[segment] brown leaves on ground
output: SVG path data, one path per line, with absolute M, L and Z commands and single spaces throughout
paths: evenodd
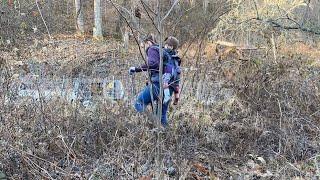
M 193 166 L 195 169 L 205 175 L 209 175 L 209 171 L 207 167 L 206 167 L 200 163 L 194 163 Z
M 152 180 L 153 179 L 152 176 L 143 176 L 138 179 L 140 180 Z

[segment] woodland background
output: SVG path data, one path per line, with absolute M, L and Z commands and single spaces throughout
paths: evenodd
M 185 1 L 161 0 L 87 0 L 56 0 L 2 0 L 0 6 L 0 107 L 0 179 L 171 179 L 317 179 L 320 175 L 320 140 L 320 110 L 320 75 L 320 0 L 191 0 Z M 129 76 L 127 70 L 131 66 L 143 63 L 136 40 L 151 32 L 161 37 L 157 30 L 158 16 L 164 17 L 172 6 L 172 11 L 163 24 L 162 36 L 174 35 L 181 41 L 180 55 L 183 59 L 183 75 L 181 100 L 178 106 L 172 106 L 169 115 L 170 130 L 164 134 L 155 133 L 149 126 L 150 116 L 137 114 L 132 107 L 133 96 L 145 85 L 146 75 L 136 75 L 135 79 Z M 124 84 L 126 98 L 118 101 L 101 97 L 101 90 L 93 85 L 92 92 L 96 94 L 94 108 L 85 107 L 81 99 L 70 102 L 62 98 L 43 99 L 39 86 L 49 84 L 53 87 L 63 79 L 71 80 L 78 77 L 117 79 Z M 19 96 L 19 91 L 24 77 L 32 77 L 39 94 L 37 99 Z M 138 10 L 142 18 L 134 16 Z

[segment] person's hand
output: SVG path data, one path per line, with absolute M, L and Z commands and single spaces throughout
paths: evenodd
M 174 95 L 174 100 L 173 104 L 176 105 L 177 105 L 180 97 L 180 90 L 178 86 L 176 89 L 177 93 L 176 91 Z
M 129 74 L 132 75 L 135 73 L 136 69 L 135 67 L 130 67 L 129 70 Z
M 179 100 L 180 99 L 175 97 L 174 100 L 173 105 L 177 105 Z
M 165 104 L 169 102 L 171 98 L 170 93 L 170 92 L 169 88 L 165 88 L 167 89 L 164 89 L 164 95 L 163 104 Z

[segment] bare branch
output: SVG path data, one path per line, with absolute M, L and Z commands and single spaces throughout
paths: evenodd
M 303 27 L 300 26 L 302 25 L 296 26 L 291 26 L 283 25 L 273 20 L 267 20 L 266 22 L 270 24 L 274 27 L 277 27 L 288 30 L 300 30 L 304 32 L 312 33 L 318 35 L 320 35 L 320 32 L 315 30 L 310 29 Z
M 153 15 L 157 15 L 147 3 L 142 0 L 139 1 L 149 10 L 149 11 L 153 13 Z
M 170 14 L 176 5 L 180 0 L 175 0 L 175 1 L 167 13 L 161 20 L 162 23 Z
M 288 30 L 300 30 L 304 32 L 312 33 L 318 35 L 320 35 L 320 31 L 313 30 L 308 28 L 304 27 L 295 20 L 287 16 L 288 17 L 284 17 L 275 19 L 270 19 L 266 20 L 262 19 L 255 18 L 257 17 L 247 19 L 240 22 L 227 22 L 230 24 L 235 24 L 240 25 L 238 24 L 246 23 L 250 21 L 254 20 L 269 24 L 274 27 L 276 27 Z M 284 20 L 283 19 L 291 21 L 296 24 L 296 26 L 292 26 L 281 24 L 278 22 L 276 21 L 280 20 Z
M 127 19 L 116 6 L 113 2 L 112 0 L 109 0 L 113 6 L 117 11 L 124 19 L 126 22 L 132 33 L 133 34 L 134 34 L 134 31 L 132 27 L 128 21 Z M 144 63 L 148 65 L 148 62 L 143 55 L 142 50 L 140 46 L 140 44 L 137 38 L 133 35 L 133 36 L 137 45 L 139 49 L 140 54 L 144 62 Z M 148 75 L 148 80 L 151 85 L 151 74 L 149 67 L 147 70 L 149 77 Z M 153 101 L 153 97 L 152 93 L 151 94 L 151 98 L 153 103 Z M 152 102 L 151 104 L 153 110 L 154 109 L 153 104 Z M 153 89 L 152 85 L 150 89 L 151 91 L 152 92 L 152 87 Z
M 44 19 L 41 11 L 38 3 L 38 0 L 35 0 L 36 4 L 37 7 L 40 14 L 42 20 L 44 24 L 48 34 L 49 38 L 52 39 L 52 38 L 47 25 Z
M 127 19 L 121 12 L 119 9 L 112 0 L 109 0 L 113 6 L 117 11 L 120 15 L 121 16 L 123 17 L 126 22 L 132 33 L 134 33 L 134 31 L 132 27 Z M 139 41 L 138 40 L 135 36 L 133 36 L 137 45 L 138 45 L 141 57 L 142 57 L 145 63 L 147 62 L 143 55 L 140 45 Z
M 259 19 L 260 19 L 260 17 L 258 9 L 256 0 L 251 0 L 253 1 L 256 13 L 256 18 Z
M 140 0 L 141 3 L 148 16 L 152 23 L 152 24 L 158 32 L 159 34 L 160 32 L 158 28 L 154 22 L 154 18 L 150 17 L 152 16 L 150 15 L 148 10 L 147 9 L 148 6 L 147 6 L 143 0 Z
M 135 19 L 135 17 L 129 10 L 122 6 L 116 3 L 115 3 L 111 0 L 109 0 L 115 8 L 117 7 L 115 6 L 120 7 L 119 8 L 117 8 L 120 12 L 120 10 L 118 9 L 120 8 L 121 8 L 121 10 L 125 12 L 130 16 L 135 27 L 135 29 L 139 29 L 136 27 L 139 27 L 138 23 Z M 122 16 L 124 16 L 123 13 Z

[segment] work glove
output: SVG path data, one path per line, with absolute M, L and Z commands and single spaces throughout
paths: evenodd
M 134 67 L 130 67 L 129 70 L 129 74 L 132 75 L 136 72 L 136 68 Z
M 167 104 L 170 100 L 171 99 L 170 92 L 169 88 L 165 88 L 167 89 L 164 89 L 164 95 L 163 104 Z

